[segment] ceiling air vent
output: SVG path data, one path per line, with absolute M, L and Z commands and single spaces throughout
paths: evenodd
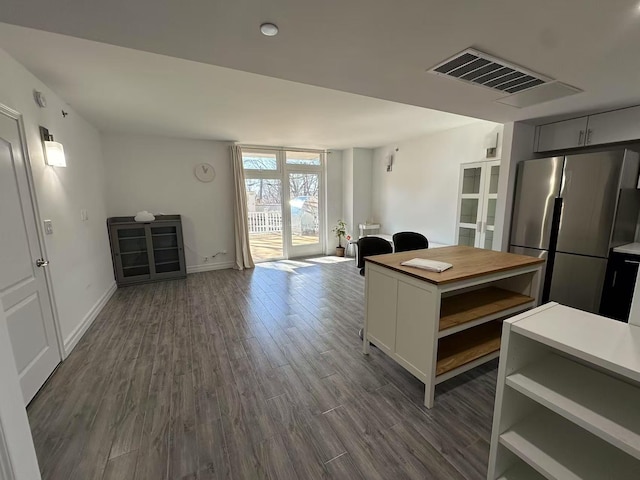
M 429 72 L 450 77 L 473 84 L 482 86 L 510 94 L 523 91 L 552 81 L 552 79 L 509 63 L 473 49 L 467 49 L 428 70 Z

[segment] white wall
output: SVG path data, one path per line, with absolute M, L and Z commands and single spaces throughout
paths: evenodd
M 375 149 L 373 157 L 373 190 L 372 213 L 376 221 L 381 222 L 383 232 L 391 234 L 405 230 L 416 231 L 424 234 L 432 242 L 453 244 L 455 240 L 455 232 L 460 164 L 486 160 L 484 146 L 486 136 L 494 131 L 501 132 L 503 126 L 490 122 L 478 122 L 469 125 Z M 385 172 L 390 153 L 395 153 L 393 172 Z
M 353 187 L 353 227 L 354 231 L 359 232 L 356 225 L 372 220 L 372 191 L 373 149 L 354 148 Z
M 326 163 L 326 184 L 325 195 L 327 207 L 327 225 L 326 230 L 325 253 L 333 255 L 338 242 L 332 230 L 336 225 L 339 220 L 343 218 L 343 172 L 342 151 L 336 150 L 328 151 Z
M 43 84 L 4 51 L 0 49 L 0 103 L 20 112 L 23 116 L 30 159 L 41 218 L 52 220 L 54 234 L 45 236 L 45 247 L 53 284 L 53 291 L 63 338 L 67 349 L 72 347 L 96 315 L 98 308 L 115 286 L 107 234 L 104 172 L 99 133 Z M 67 162 L 66 169 L 45 166 L 38 125 L 46 126 L 57 140 L 64 145 Z M 39 108 L 33 100 L 33 89 L 42 91 L 47 98 L 48 108 Z M 89 221 L 80 221 L 80 209 L 88 209 Z M 70 113 L 65 119 L 61 113 L 62 109 Z
M 221 268 L 231 268 L 234 262 L 233 177 L 228 143 L 222 142 L 124 134 L 103 134 L 102 143 L 106 169 L 108 216 L 130 216 L 141 210 L 147 210 L 153 213 L 181 214 L 187 267 L 190 272 Z M 201 183 L 194 175 L 194 167 L 201 163 L 210 163 L 216 171 L 216 178 L 211 183 Z M 207 261 L 206 258 L 224 250 L 228 252 Z
M 517 163 L 523 160 L 528 160 L 540 155 L 533 154 L 533 148 L 535 132 L 535 127 L 521 122 L 512 122 L 504 125 L 504 131 L 502 143 L 502 155 L 498 193 L 498 200 L 496 206 L 496 217 L 493 249 L 497 250 L 508 251 L 509 239 L 514 196 L 514 192 Z
M 357 239 L 359 233 L 358 224 L 367 222 L 372 219 L 372 184 L 373 150 L 361 148 L 351 148 L 343 151 L 342 155 L 343 163 L 343 176 L 342 180 L 343 190 L 343 218 L 347 225 L 347 232 Z
M 354 148 L 342 150 L 342 155 L 343 173 L 342 177 L 343 195 L 343 210 L 342 219 L 347 223 L 347 232 L 352 235 L 357 232 L 353 227 L 353 213 L 354 191 L 353 178 L 354 180 Z
M 34 446 L 22 395 L 7 326 L 4 310 L 0 304 L 0 383 L 1 387 L 0 402 L 0 478 L 3 477 L 3 463 L 10 463 L 10 467 L 5 465 L 11 469 L 16 480 L 35 480 L 40 479 L 40 474 Z M 4 447 L 9 458 L 4 458 Z

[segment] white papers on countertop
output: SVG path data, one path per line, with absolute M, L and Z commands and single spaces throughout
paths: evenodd
M 449 263 L 432 260 L 417 258 L 415 258 L 401 263 L 402 266 L 406 266 L 418 268 L 434 272 L 440 273 L 452 267 L 452 264 Z

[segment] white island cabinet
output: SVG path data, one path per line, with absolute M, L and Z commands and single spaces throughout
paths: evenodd
M 504 321 L 489 464 L 488 479 L 579 479 L 610 480 L 640 479 L 640 327 L 627 324 L 553 303 L 549 303 Z
M 505 318 L 536 306 L 543 259 L 463 246 L 452 246 L 375 256 L 366 258 L 366 307 L 363 334 L 365 355 L 369 353 L 369 342 L 373 344 L 425 384 L 425 406 L 432 408 L 434 401 L 435 385 L 497 357 L 500 349 L 501 321 Z M 453 264 L 452 268 L 441 273 L 437 273 L 400 265 L 405 261 L 414 258 L 432 259 Z

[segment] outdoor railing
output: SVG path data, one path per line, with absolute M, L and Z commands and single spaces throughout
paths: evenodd
M 278 233 L 282 232 L 282 216 L 281 212 L 274 211 L 268 212 L 248 212 L 248 220 L 249 232 L 250 234 L 271 233 Z

